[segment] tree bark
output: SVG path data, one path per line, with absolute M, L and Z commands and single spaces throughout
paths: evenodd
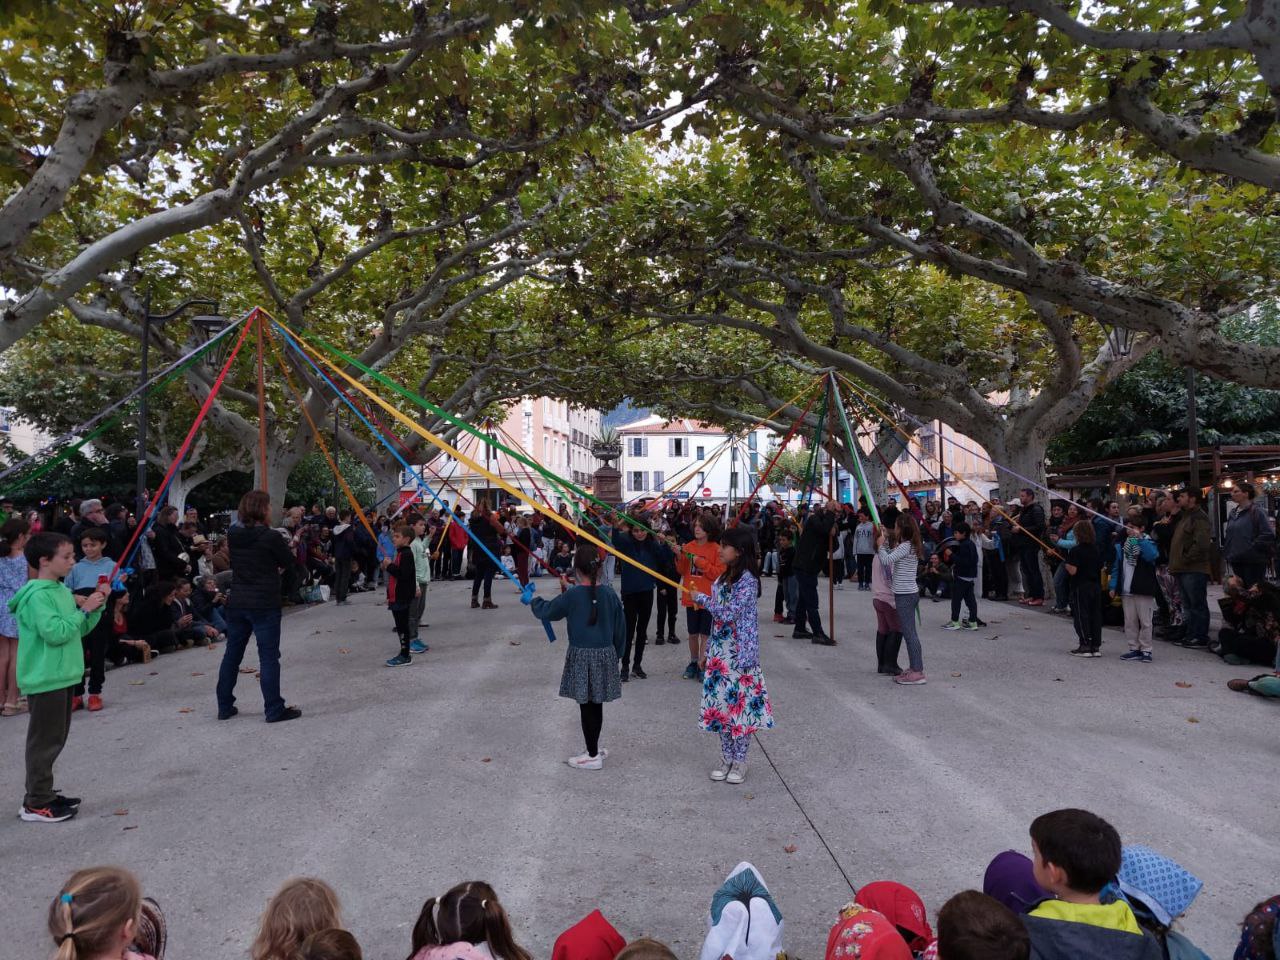
M 375 502 L 384 504 L 379 509 L 385 512 L 393 512 L 399 507 L 399 502 L 392 495 L 401 488 L 401 469 L 397 463 L 394 468 L 385 466 L 374 471 L 375 495 Z

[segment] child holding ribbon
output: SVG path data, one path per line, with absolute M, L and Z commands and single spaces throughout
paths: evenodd
M 699 593 L 693 598 L 712 620 L 703 663 L 704 678 L 700 720 L 702 729 L 721 734 L 722 764 L 710 773 L 711 780 L 739 784 L 745 779 L 747 753 L 752 733 L 775 726 L 759 660 L 758 585 L 755 537 L 750 527 L 742 525 L 726 530 L 719 546 L 721 572 L 708 593 Z

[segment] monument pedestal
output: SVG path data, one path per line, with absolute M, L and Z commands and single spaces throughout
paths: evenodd
M 622 476 L 620 471 L 610 466 L 606 466 L 597 470 L 593 476 L 593 493 L 596 499 L 616 508 L 623 505 Z

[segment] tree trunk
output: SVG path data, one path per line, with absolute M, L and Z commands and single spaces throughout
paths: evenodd
M 392 495 L 401 488 L 401 469 L 398 463 L 393 467 L 385 466 L 374 471 L 375 495 L 375 502 L 382 504 L 381 510 L 385 512 L 394 512 L 399 504 Z
M 1000 496 L 1003 501 L 1016 500 L 1021 489 L 1029 486 L 1034 489 L 1038 500 L 1048 509 L 1048 497 L 1043 488 L 1047 486 L 1047 474 L 1045 460 L 1047 441 L 1034 432 L 1016 432 L 1008 431 L 1002 433 L 994 443 L 984 443 L 987 454 L 998 465 L 994 468 Z
M 308 452 L 304 445 L 293 444 L 286 447 L 278 447 L 268 451 L 266 477 L 262 473 L 261 457 L 255 456 L 254 463 L 254 488 L 264 489 L 271 495 L 272 522 L 278 522 L 281 516 L 287 499 L 288 479 L 294 469 Z

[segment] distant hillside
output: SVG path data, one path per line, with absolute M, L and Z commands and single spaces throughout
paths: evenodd
M 602 428 L 612 427 L 617 428 L 633 423 L 650 415 L 650 409 L 633 407 L 629 399 L 621 404 L 604 415 L 602 422 Z

